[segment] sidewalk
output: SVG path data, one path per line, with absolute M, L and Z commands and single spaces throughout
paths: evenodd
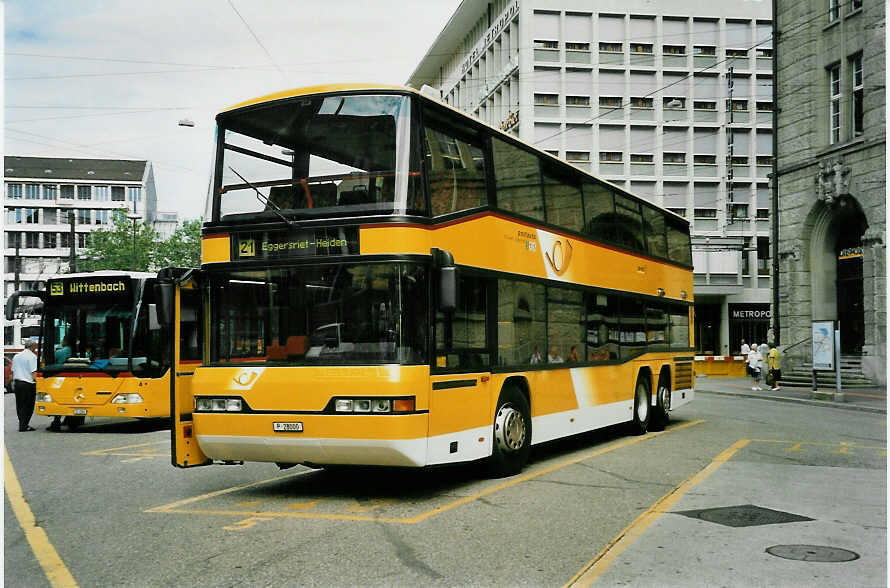
M 732 378 L 697 376 L 695 380 L 695 393 L 705 393 L 753 398 L 813 405 L 850 410 L 887 414 L 887 398 L 886 389 L 877 387 L 863 388 L 854 388 L 842 390 L 846 399 L 842 402 L 815 400 L 811 398 L 812 390 L 808 388 L 801 388 L 783 387 L 777 391 L 771 391 L 764 386 L 765 390 L 759 391 L 752 390 L 752 378 Z M 833 392 L 833 389 L 820 388 L 821 391 Z

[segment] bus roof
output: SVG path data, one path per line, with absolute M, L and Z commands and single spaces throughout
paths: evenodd
M 361 90 L 400 91 L 408 93 L 419 93 L 415 89 L 403 86 L 365 83 L 342 83 L 338 84 L 328 84 L 309 86 L 285 90 L 253 98 L 237 104 L 223 110 L 225 112 L 248 106 L 271 101 L 307 95 L 332 92 L 355 91 Z
M 53 280 L 74 278 L 126 277 L 137 278 L 152 278 L 157 277 L 157 273 L 149 272 L 110 270 L 101 270 L 97 271 L 73 273 L 69 274 L 58 274 L 48 279 Z

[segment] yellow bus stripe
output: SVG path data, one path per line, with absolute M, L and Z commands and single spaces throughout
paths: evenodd
M 749 438 L 738 441 L 722 452 L 705 468 L 685 481 L 662 497 L 623 530 L 577 574 L 564 587 L 588 587 L 601 575 L 605 572 L 613 561 L 654 522 L 690 490 L 710 475 L 750 442 Z
M 77 584 L 72 575 L 50 542 L 44 529 L 38 527 L 33 513 L 24 497 L 22 488 L 15 474 L 11 460 L 4 446 L 4 467 L 5 481 L 4 486 L 12 508 L 31 547 L 51 586 L 56 587 L 76 587 Z

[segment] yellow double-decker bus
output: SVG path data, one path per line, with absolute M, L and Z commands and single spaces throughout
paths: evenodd
M 686 220 L 409 88 L 362 85 L 332 85 L 297 89 L 250 100 L 219 114 L 214 177 L 203 228 L 201 281 L 207 319 L 205 356 L 188 393 L 174 395 L 174 465 L 189 466 L 216 462 L 265 461 L 287 465 L 365 464 L 416 467 L 486 459 L 498 476 L 519 472 L 535 444 L 627 421 L 638 434 L 667 424 L 670 411 L 692 400 L 692 261 Z
M 171 337 L 158 320 L 156 294 L 157 274 L 147 272 L 99 271 L 63 275 L 49 279 L 45 292 L 16 292 L 7 302 L 7 316 L 13 311 L 19 297 L 36 296 L 42 299 L 41 340 L 39 347 L 39 371 L 36 383 L 35 414 L 45 416 L 64 416 L 68 428 L 74 430 L 88 417 L 169 418 L 171 377 L 170 360 Z M 179 328 L 192 334 L 178 346 L 188 362 L 199 364 L 201 360 L 200 294 L 187 299 L 177 315 L 186 324 Z M 185 380 L 185 370 L 179 370 Z

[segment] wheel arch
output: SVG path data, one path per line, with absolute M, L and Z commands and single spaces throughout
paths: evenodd
M 532 404 L 530 394 L 530 388 L 527 379 L 523 376 L 515 375 L 506 378 L 502 383 L 499 391 L 498 392 L 498 398 L 505 387 L 511 384 L 516 386 L 521 394 L 524 396 L 530 410 L 531 410 Z

